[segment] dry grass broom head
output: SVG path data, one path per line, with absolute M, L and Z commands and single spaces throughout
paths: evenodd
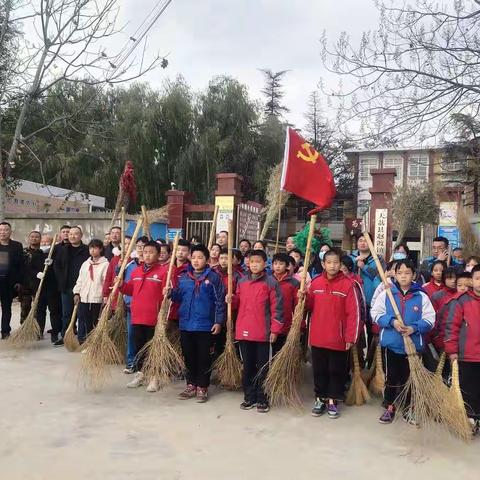
M 146 211 L 147 215 L 147 220 L 149 224 L 151 224 L 159 221 L 160 220 L 164 220 L 168 219 L 169 214 L 169 210 L 168 205 L 166 205 L 159 208 Z M 141 213 L 135 216 L 137 220 L 142 217 Z
M 64 345 L 69 352 L 77 352 L 80 348 L 80 344 L 77 337 L 74 332 L 74 325 L 77 317 L 78 305 L 75 305 L 71 318 L 69 325 L 65 333 L 64 340 Z
M 104 308 L 96 328 L 92 330 L 83 346 L 87 352 L 82 356 L 81 371 L 81 377 L 86 388 L 97 390 L 104 386 L 110 377 L 111 372 L 108 365 L 115 364 L 121 364 L 122 358 L 109 334 L 108 318 L 110 313 L 110 308 Z
M 305 299 L 301 299 L 297 304 L 292 321 L 292 326 L 286 340 L 285 344 L 279 352 L 274 357 L 264 384 L 264 388 L 269 400 L 272 405 L 283 405 L 294 408 L 300 409 L 302 406 L 302 401 L 299 392 L 299 388 L 302 377 L 302 352 L 300 340 L 300 327 L 303 316 Z
M 108 327 L 109 335 L 116 347 L 122 359 L 125 358 L 127 347 L 127 338 L 128 336 L 126 319 L 125 306 L 122 295 L 119 294 L 115 310 L 108 322 Z
M 460 206 L 458 209 L 457 218 L 457 225 L 459 229 L 463 247 L 464 253 L 464 259 L 472 255 L 480 255 L 480 244 L 478 238 L 473 229 L 469 221 L 469 219 L 464 207 Z
M 370 396 L 367 388 L 361 376 L 358 354 L 357 346 L 355 344 L 351 350 L 353 357 L 353 372 L 352 381 L 349 389 L 346 396 L 345 403 L 350 406 L 357 405 L 355 406 L 360 406 L 364 404 L 370 400 Z
M 435 374 L 437 377 L 442 378 L 443 371 L 445 366 L 446 358 L 446 353 L 444 352 L 441 353 L 438 364 L 436 369 Z
M 217 359 L 213 365 L 213 369 L 216 370 L 219 382 L 222 387 L 228 390 L 237 390 L 241 388 L 242 384 L 242 365 L 239 359 L 233 342 L 231 338 L 227 338 L 224 351 L 222 353 Z
M 160 309 L 154 335 L 152 339 L 147 343 L 137 355 L 140 356 L 144 355 L 143 372 L 147 379 L 151 379 L 156 378 L 160 387 L 166 386 L 177 376 L 185 370 L 184 359 L 168 338 L 166 331 L 166 327 L 171 301 L 165 298 Z
M 36 343 L 40 337 L 40 329 L 36 317 L 37 305 L 35 304 L 31 307 L 30 311 L 22 325 L 12 333 L 8 340 L 8 345 L 14 348 L 21 348 L 32 347 L 36 345 Z
M 381 350 L 381 346 L 379 344 L 376 346 L 374 363 L 375 365 L 375 373 L 373 377 L 370 382 L 369 387 L 370 391 L 373 395 L 382 397 L 385 384 L 385 375 L 383 369 Z

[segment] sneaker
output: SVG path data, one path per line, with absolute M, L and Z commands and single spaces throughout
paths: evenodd
M 256 403 L 245 401 L 240 404 L 240 408 L 243 410 L 250 410 L 254 408 Z
M 337 419 L 340 415 L 337 405 L 334 403 L 329 403 L 327 409 L 328 417 L 332 419 Z
M 190 399 L 196 397 L 196 395 L 197 387 L 191 384 L 188 384 L 185 390 L 178 395 L 178 399 L 185 400 Z
M 8 339 L 10 337 L 10 333 L 2 333 L 1 335 L 1 339 L 4 340 Z
M 157 392 L 159 389 L 159 383 L 157 377 L 153 377 L 150 381 L 147 387 L 147 392 L 152 392 L 150 393 Z
M 270 408 L 268 404 L 266 403 L 258 403 L 257 406 L 257 412 L 260 413 L 265 413 L 269 412 Z
M 312 416 L 317 417 L 319 417 L 323 415 L 327 410 L 327 406 L 324 401 L 317 397 L 315 401 L 311 412 Z
M 196 399 L 197 403 L 205 403 L 208 399 L 208 388 L 204 388 L 198 387 L 196 390 Z
M 414 426 L 418 428 L 420 426 L 416 420 L 415 414 L 411 408 L 410 408 L 406 410 L 405 409 L 402 415 L 405 422 L 412 426 Z
M 144 381 L 144 375 L 142 372 L 139 372 L 135 373 L 133 380 L 126 384 L 127 388 L 137 388 L 143 385 Z
M 388 406 L 382 415 L 379 420 L 379 423 L 384 424 L 388 424 L 392 423 L 395 417 L 395 410 L 393 406 Z
M 123 371 L 124 374 L 133 374 L 134 372 L 134 368 L 129 366 L 127 366 Z
M 51 335 L 51 343 L 53 344 L 57 342 L 59 340 L 58 335 Z
M 53 346 L 58 347 L 60 347 L 64 345 L 64 343 L 63 339 L 58 339 L 57 341 L 53 343 Z

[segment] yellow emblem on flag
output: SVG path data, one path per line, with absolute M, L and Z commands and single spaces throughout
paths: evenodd
M 316 150 L 312 149 L 311 145 L 309 143 L 305 143 L 301 145 L 301 147 L 306 153 L 307 154 L 302 153 L 302 151 L 298 151 L 297 154 L 297 158 L 299 158 L 307 162 L 314 163 L 316 163 L 319 156 L 319 154 Z

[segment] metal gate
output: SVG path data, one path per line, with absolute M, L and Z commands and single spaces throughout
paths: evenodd
M 190 240 L 192 236 L 200 237 L 201 241 L 206 245 L 208 242 L 213 221 L 211 220 L 192 220 L 187 217 L 186 224 L 186 239 Z
M 256 241 L 260 235 L 261 216 L 262 206 L 253 202 L 239 204 L 237 208 L 237 242 L 239 242 L 243 239 L 246 239 L 252 242 Z

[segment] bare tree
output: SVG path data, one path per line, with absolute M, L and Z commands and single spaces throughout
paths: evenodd
M 479 114 L 480 102 L 479 66 L 480 62 L 480 41 L 478 34 L 480 23 L 480 0 L 462 0 L 439 2 L 435 0 L 417 0 L 411 3 L 388 0 L 376 0 L 381 22 L 377 30 L 364 32 L 359 44 L 353 44 L 347 34 L 343 33 L 334 45 L 330 46 L 324 33 L 322 40 L 322 57 L 326 69 L 346 78 L 343 83 L 348 89 L 329 93 L 338 99 L 343 108 L 343 122 L 357 121 L 364 138 L 374 139 L 394 135 L 397 139 L 440 132 L 448 125 L 453 113 L 467 113 L 474 117 Z
M 154 59 L 144 64 L 144 50 L 138 65 L 132 54 L 145 38 L 150 29 L 172 0 L 165 0 L 159 3 L 157 9 L 152 11 L 139 28 L 117 52 L 107 52 L 107 44 L 112 45 L 119 31 L 117 19 L 119 7 L 119 0 L 40 0 L 15 11 L 22 16 L 23 26 L 36 33 L 35 39 L 25 38 L 25 45 L 19 53 L 16 71 L 9 72 L 15 79 L 14 87 L 9 90 L 8 97 L 10 102 L 17 102 L 19 107 L 12 139 L 7 154 L 1 156 L 0 201 L 0 218 L 4 218 L 6 194 L 19 153 L 24 151 L 38 162 L 41 170 L 42 163 L 28 143 L 38 134 L 61 122 L 66 125 L 73 125 L 77 112 L 57 112 L 49 123 L 33 131 L 24 132 L 25 121 L 34 103 L 49 94 L 53 86 L 61 82 L 72 82 L 99 86 L 112 85 L 137 78 L 159 65 L 166 66 L 166 59 L 156 55 Z M 5 25 L 17 25 L 19 18 L 14 15 L 11 8 Z M 89 106 L 88 102 L 81 107 L 84 112 Z

